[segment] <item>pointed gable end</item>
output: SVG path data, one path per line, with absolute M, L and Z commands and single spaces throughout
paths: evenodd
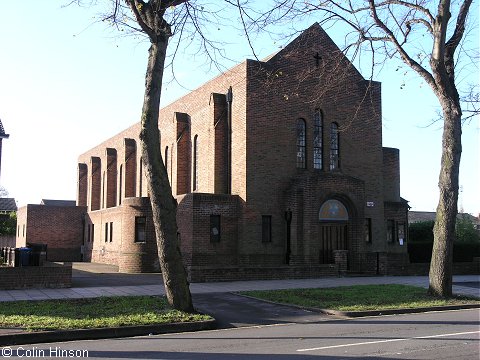
M 268 57 L 264 62 L 267 67 L 279 69 L 287 67 L 291 64 L 295 64 L 299 71 L 305 72 L 317 72 L 320 74 L 337 74 L 341 72 L 343 76 L 347 76 L 353 81 L 361 81 L 365 80 L 360 73 L 343 53 L 342 51 L 334 42 L 318 23 L 315 23 L 305 30 L 297 37 L 278 52 Z

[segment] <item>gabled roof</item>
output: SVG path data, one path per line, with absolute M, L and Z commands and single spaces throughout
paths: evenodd
M 345 55 L 343 52 L 333 40 L 325 31 L 317 21 L 308 28 L 303 31 L 283 48 L 262 60 L 262 62 L 269 64 L 280 60 L 290 53 L 296 53 L 301 49 L 301 51 L 311 52 L 313 56 L 316 52 L 316 56 L 321 56 L 317 59 L 329 59 L 342 64 L 344 62 L 350 64 L 349 69 L 350 73 L 359 79 L 364 80 L 362 75 Z
M 0 198 L 0 211 L 17 211 L 17 207 L 16 202 L 14 198 Z
M 74 200 L 58 200 L 46 199 L 42 199 L 40 205 L 51 206 L 76 206 L 76 201 Z
M 411 223 L 429 221 L 434 221 L 436 216 L 436 212 L 416 211 L 409 211 L 408 214 L 409 222 Z

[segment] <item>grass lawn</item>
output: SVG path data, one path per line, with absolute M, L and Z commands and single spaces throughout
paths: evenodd
M 15 327 L 24 328 L 30 331 L 41 330 L 77 329 L 145 325 L 179 322 L 210 320 L 209 316 L 197 314 L 189 314 L 171 309 L 164 297 L 150 296 L 131 296 L 127 297 L 108 297 L 60 300 L 0 302 L 0 327 Z
M 246 295 L 280 303 L 334 310 L 341 311 L 360 311 L 408 308 L 471 304 L 480 304 L 479 299 L 471 299 L 464 297 L 457 297 L 449 299 L 440 299 L 427 295 L 426 289 L 418 287 L 403 285 L 387 284 L 389 285 L 365 285 L 331 288 L 309 289 L 295 289 L 264 291 L 249 291 L 239 293 Z

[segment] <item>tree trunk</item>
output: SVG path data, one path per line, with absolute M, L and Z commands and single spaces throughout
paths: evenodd
M 176 309 L 188 312 L 194 311 L 186 273 L 177 241 L 176 201 L 173 197 L 167 174 L 161 155 L 158 123 L 161 89 L 168 38 L 164 37 L 156 42 L 152 42 L 150 48 L 146 75 L 144 100 L 142 112 L 140 137 L 141 151 L 148 187 L 148 193 L 150 197 L 161 269 L 167 298 L 170 305 Z
M 461 142 L 461 108 L 459 102 L 454 100 L 438 96 L 442 106 L 444 122 L 443 140 L 441 166 L 439 181 L 440 196 L 436 214 L 436 219 L 434 229 L 434 240 L 429 275 L 429 293 L 436 296 L 445 297 L 452 297 L 453 240 L 454 242 L 459 185 L 459 170 L 462 147 Z

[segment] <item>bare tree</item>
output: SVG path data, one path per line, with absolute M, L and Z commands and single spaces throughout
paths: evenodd
M 467 30 L 467 19 L 473 1 L 427 0 L 351 0 L 347 1 L 327 0 L 321 1 L 275 0 L 267 11 L 255 10 L 246 14 L 244 6 L 241 10 L 249 20 L 246 32 L 260 31 L 271 25 L 277 25 L 282 22 L 297 23 L 306 18 L 314 18 L 324 24 L 342 25 L 347 30 L 345 51 L 354 57 L 364 48 L 372 53 L 371 63 L 372 67 L 392 58 L 399 59 L 424 79 L 436 96 L 442 109 L 443 131 L 441 167 L 438 184 L 440 193 L 434 230 L 434 243 L 429 275 L 430 279 L 429 292 L 434 295 L 445 297 L 452 296 L 452 258 L 459 187 L 459 168 L 462 149 L 461 135 L 462 131 L 462 99 L 466 101 L 468 117 L 478 113 L 478 95 L 473 91 L 467 92 L 467 96 L 460 96 L 456 75 L 456 67 L 460 61 L 469 56 L 468 49 L 463 43 Z M 426 42 L 427 50 L 422 49 Z M 474 50 L 478 51 L 477 43 Z
M 142 156 L 152 210 L 161 269 L 168 301 L 174 308 L 189 312 L 194 310 L 186 274 L 177 241 L 176 204 L 161 155 L 158 121 L 162 81 L 167 50 L 168 41 L 172 34 L 171 25 L 165 20 L 165 11 L 180 5 L 186 0 L 175 0 L 167 1 L 153 0 L 146 2 L 139 0 L 126 0 L 125 2 L 132 12 L 136 22 L 140 28 L 148 37 L 150 44 L 145 81 L 145 91 L 141 119 L 140 142 Z M 124 22 L 126 15 L 120 0 L 115 0 L 113 13 L 111 18 L 114 23 Z
M 161 91 L 167 56 L 167 45 L 174 34 L 177 38 L 173 46 L 173 58 L 182 42 L 190 46 L 195 45 L 194 51 L 201 53 L 213 64 L 220 66 L 217 58 L 222 57 L 222 50 L 216 42 L 209 40 L 205 33 L 209 25 L 222 23 L 220 9 L 185 0 L 105 0 L 102 4 L 110 7 L 101 16 L 100 20 L 129 34 L 144 34 L 150 44 L 145 81 L 145 91 L 141 118 L 140 143 L 142 156 L 153 215 L 159 259 L 167 297 L 170 304 L 176 309 L 190 312 L 194 311 L 186 273 L 182 260 L 177 238 L 176 201 L 173 197 L 171 188 L 160 150 L 160 140 L 158 124 Z M 91 5 L 102 2 L 93 0 L 72 0 L 71 3 Z

